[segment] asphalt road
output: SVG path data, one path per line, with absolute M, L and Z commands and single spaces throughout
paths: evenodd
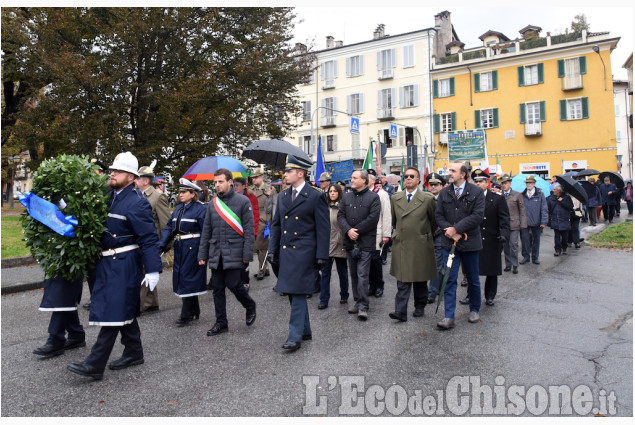
M 519 275 L 505 274 L 499 280 L 499 293 L 494 307 L 482 306 L 480 324 L 467 323 L 468 306 L 457 306 L 457 328 L 447 332 L 436 331 L 435 325 L 444 315 L 428 305 L 422 318 L 413 318 L 411 300 L 408 323 L 396 323 L 387 316 L 393 310 L 396 283 L 384 266 L 386 289 L 383 298 L 371 298 L 368 322 L 361 322 L 346 312 L 348 306 L 339 304 L 337 274 L 333 271 L 330 308 L 318 311 L 318 296 L 308 300 L 314 340 L 303 343 L 301 350 L 290 354 L 281 349 L 288 332 L 289 301 L 271 290 L 275 283 L 272 276 L 260 282 L 253 280 L 250 293 L 257 303 L 258 318 L 252 327 L 244 325 L 245 312 L 232 295 L 228 295 L 229 333 L 207 338 L 206 332 L 215 322 L 211 292 L 201 297 L 202 318 L 190 327 L 177 328 L 174 323 L 180 311 L 180 301 L 171 291 L 171 273 L 163 273 L 160 284 L 160 311 L 140 317 L 146 364 L 119 371 L 107 370 L 101 382 L 67 372 L 66 365 L 86 358 L 100 328 L 87 326 L 88 312 L 80 308 L 80 319 L 86 328 L 88 346 L 45 361 L 32 354 L 32 350 L 46 342 L 49 314 L 37 311 L 41 298 L 41 289 L 2 296 L 1 348 L 2 352 L 1 415 L 8 416 L 271 416 L 403 415 L 420 414 L 416 408 L 377 404 L 384 390 L 393 395 L 402 387 L 408 395 L 435 395 L 444 390 L 446 407 L 432 414 L 450 416 L 455 414 L 478 415 L 479 402 L 470 398 L 471 409 L 465 413 L 448 405 L 455 400 L 447 386 L 461 376 L 470 376 L 493 389 L 518 385 L 535 395 L 535 388 L 565 385 L 572 390 L 584 384 L 592 391 L 596 407 L 602 394 L 615 394 L 616 416 L 633 416 L 633 253 L 595 248 L 570 249 L 570 255 L 553 258 L 551 230 L 544 231 L 540 265 L 521 265 Z M 364 397 L 356 410 L 351 404 L 350 381 L 363 382 L 356 397 Z M 524 409 L 520 415 L 549 415 L 549 410 Z M 122 347 L 118 342 L 110 358 L 115 361 L 122 353 Z M 82 302 L 89 300 L 86 288 Z M 458 294 L 463 296 L 466 288 L 459 288 Z

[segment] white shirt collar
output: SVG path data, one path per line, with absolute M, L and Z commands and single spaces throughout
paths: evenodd
M 298 196 L 299 194 L 302 190 L 306 183 L 306 181 L 303 182 L 303 183 L 296 188 L 292 187 L 291 186 L 292 191 L 296 189 Z
M 407 195 L 412 195 L 414 196 L 418 189 L 416 186 L 413 192 L 409 192 L 406 188 L 406 191 Z
M 466 179 L 461 186 L 458 186 L 458 188 L 462 189 L 460 191 L 461 195 L 462 194 L 465 188 L 467 181 Z M 453 184 L 454 188 L 455 192 L 457 188 L 457 186 L 454 184 Z
M 487 189 L 485 190 L 484 191 L 484 196 L 486 196 L 488 191 Z

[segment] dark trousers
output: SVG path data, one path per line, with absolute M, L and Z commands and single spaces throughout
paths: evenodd
M 456 299 L 457 281 L 460 265 L 463 264 L 468 282 L 468 296 L 470 300 L 470 311 L 480 311 L 481 299 L 479 273 L 479 251 L 475 251 L 461 252 L 456 249 L 455 256 L 450 271 L 449 277 L 446 286 L 444 296 L 445 317 L 453 319 L 455 318 Z M 444 256 L 443 260 L 446 265 L 450 250 L 444 249 Z
M 339 277 L 340 291 L 340 300 L 348 300 L 349 295 L 348 288 L 348 273 L 347 258 L 330 257 L 327 262 L 327 264 L 321 271 L 322 275 L 320 297 L 320 303 L 327 306 L 330 298 L 330 284 L 333 262 L 335 262 L 337 271 Z
M 242 285 L 243 284 L 249 284 L 250 280 L 249 273 L 249 264 L 246 264 L 244 268 L 242 269 L 241 270 L 240 277 Z
M 497 293 L 497 282 L 498 276 L 486 276 L 484 288 L 484 296 L 486 300 L 492 299 L 492 301 L 495 297 Z
M 597 213 L 598 207 L 593 207 L 587 206 L 587 210 L 589 219 L 589 222 L 593 225 L 595 225 L 597 221 Z
M 602 208 L 604 219 L 607 220 L 612 221 L 615 215 L 615 205 L 610 205 L 604 204 Z
M 66 341 L 66 332 L 68 332 L 68 340 L 85 340 L 85 332 L 80 322 L 77 309 L 72 311 L 53 311 L 51 317 L 48 329 L 49 337 L 46 343 L 55 346 L 62 346 Z
M 355 260 L 352 256 L 352 251 L 347 251 L 348 262 L 351 279 L 351 285 L 354 299 L 359 310 L 363 310 L 367 311 L 369 307 L 369 281 L 370 261 L 372 252 L 368 251 L 360 251 L 361 258 Z
M 245 309 L 249 311 L 255 308 L 255 303 L 248 293 L 241 281 L 240 275 L 242 269 L 230 269 L 224 270 L 221 257 L 219 261 L 218 268 L 213 270 L 212 275 L 212 280 L 213 296 L 215 308 L 216 322 L 224 325 L 228 324 L 226 313 L 226 288 L 230 290 Z
M 530 260 L 537 261 L 539 256 L 540 244 L 540 240 L 542 232 L 542 228 L 539 226 L 530 226 L 525 229 L 521 229 L 522 254 L 525 260 L 529 261 Z
M 310 324 L 306 295 L 297 295 L 289 295 L 289 299 L 291 306 L 291 310 L 289 324 L 289 333 L 287 341 L 290 342 L 301 342 L 303 335 L 312 335 Z
M 124 347 L 122 357 L 143 358 L 143 350 L 141 342 L 141 333 L 136 317 L 131 324 L 120 326 L 102 326 L 96 341 L 92 348 L 90 353 L 85 362 L 90 365 L 101 371 L 105 369 L 109 357 L 111 353 L 118 334 L 121 333 L 121 343 Z
M 182 308 L 180 317 L 185 319 L 194 317 L 194 316 L 198 317 L 200 314 L 200 309 L 198 296 L 190 296 L 188 297 L 182 297 Z
M 629 215 L 632 215 L 633 213 L 633 201 L 631 200 L 627 200 L 625 201 L 629 212 Z
M 87 281 L 90 295 L 92 292 L 96 279 L 96 270 L 94 267 L 87 275 Z
M 555 252 L 560 253 L 567 250 L 568 238 L 569 231 L 567 230 L 562 231 L 553 229 L 554 235 L 554 243 Z
M 568 243 L 579 244 L 580 242 L 580 231 L 579 227 L 580 225 L 581 217 L 580 217 L 573 215 L 571 217 L 571 229 L 568 234 Z
M 403 317 L 407 316 L 407 308 L 411 290 L 412 287 L 414 291 L 414 306 L 415 310 L 423 310 L 427 304 L 428 292 L 427 281 L 419 282 L 402 282 L 397 279 L 397 293 L 395 297 L 395 312 Z
M 371 260 L 369 275 L 369 294 L 374 295 L 377 289 L 384 289 L 384 285 L 382 263 L 381 255 L 380 250 L 376 250 L 371 253 Z

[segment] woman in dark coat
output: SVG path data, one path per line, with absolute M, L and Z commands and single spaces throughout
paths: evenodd
M 198 296 L 207 293 L 207 277 L 205 265 L 199 266 L 197 257 L 200 243 L 200 235 L 203 228 L 206 211 L 205 205 L 198 201 L 200 189 L 186 179 L 181 178 L 179 189 L 179 203 L 176 207 L 165 228 L 162 232 L 160 244 L 161 249 L 164 253 L 174 238 L 174 248 L 173 289 L 175 294 L 182 298 L 183 302 L 181 314 L 176 323 L 179 327 L 185 326 L 194 320 L 199 318 L 200 312 Z
M 555 251 L 554 256 L 558 257 L 561 253 L 566 256 L 568 241 L 568 234 L 571 227 L 571 214 L 574 208 L 573 203 L 570 197 L 565 195 L 562 186 L 558 184 L 553 188 L 553 194 L 547 198 L 550 226 L 554 232 Z

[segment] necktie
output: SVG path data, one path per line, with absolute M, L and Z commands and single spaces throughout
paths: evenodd
M 510 196 L 510 192 L 505 192 L 505 197 L 509 197 Z
M 455 195 L 457 200 L 458 200 L 460 196 L 461 188 L 459 187 L 458 186 L 455 190 Z
M 292 202 L 294 201 L 297 195 L 297 190 L 295 189 L 293 189 L 292 194 Z
M 409 194 L 407 195 L 408 199 L 407 198 L 408 204 L 411 200 L 412 194 Z

